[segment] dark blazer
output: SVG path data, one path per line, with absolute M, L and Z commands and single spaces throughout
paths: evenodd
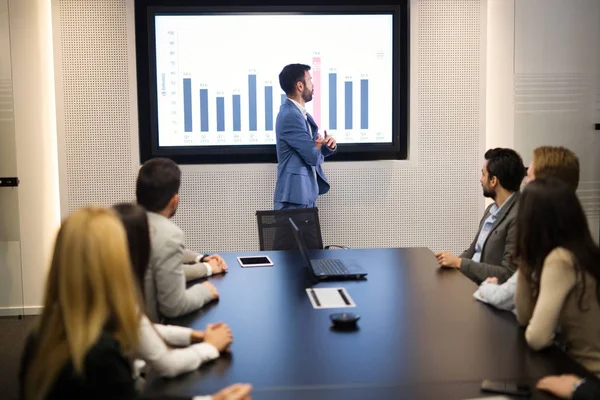
M 572 396 L 572 400 L 595 400 L 600 399 L 600 385 L 597 381 L 586 379 L 575 391 Z
M 276 146 L 278 163 L 277 172 L 277 180 L 274 195 L 274 203 L 282 202 L 313 206 L 317 199 L 318 195 L 326 193 L 330 187 L 321 165 L 325 157 L 333 153 L 327 146 L 322 146 L 320 151 L 314 146 L 318 133 L 318 127 L 309 113 L 306 120 L 298 107 L 289 98 L 281 106 L 276 121 Z M 313 171 L 313 166 L 316 171 L 316 177 Z
M 46 396 L 46 400 L 57 399 L 65 400 L 74 399 L 108 400 L 106 399 L 122 400 L 143 399 L 186 400 L 190 397 L 150 396 L 140 396 L 136 390 L 130 362 L 122 355 L 119 343 L 109 334 L 103 333 L 97 342 L 88 352 L 85 357 L 83 376 L 75 373 L 73 366 L 70 362 L 65 366 L 56 379 L 54 384 Z M 21 367 L 19 375 L 20 387 L 20 399 L 24 399 L 24 392 L 25 376 L 30 365 L 34 362 L 35 339 L 31 335 L 27 341 L 22 358 Z
M 516 245 L 516 219 L 518 208 L 518 200 L 521 192 L 515 192 L 511 198 L 505 203 L 499 212 L 483 246 L 480 262 L 473 261 L 472 258 L 475 253 L 475 247 L 481 230 L 484 224 L 485 220 L 489 217 L 491 204 L 486 210 L 480 222 L 479 228 L 476 235 L 469 248 L 460 255 L 461 261 L 460 271 L 465 275 L 478 284 L 490 277 L 497 277 L 501 284 L 510 278 L 516 269 L 516 265 L 512 261 L 512 254 Z

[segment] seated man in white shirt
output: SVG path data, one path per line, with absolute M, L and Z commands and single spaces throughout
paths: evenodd
M 546 146 L 542 146 L 535 149 L 533 153 L 533 159 L 529 166 L 524 183 L 525 185 L 537 178 L 541 178 L 554 177 L 562 180 L 571 186 L 575 192 L 579 182 L 580 170 L 579 159 L 573 151 L 563 147 Z M 499 285 L 498 277 L 489 277 L 485 280 L 474 294 L 474 297 L 497 308 L 515 313 L 515 303 L 514 298 L 516 287 L 518 274 L 514 273 L 505 283 Z

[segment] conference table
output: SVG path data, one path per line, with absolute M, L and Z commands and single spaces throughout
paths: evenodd
M 222 321 L 231 327 L 235 338 L 230 353 L 202 366 L 198 370 L 173 379 L 149 379 L 147 392 L 151 394 L 189 395 L 210 394 L 236 382 L 252 383 L 254 399 L 470 399 L 486 396 L 479 391 L 482 380 L 517 381 L 533 385 L 540 377 L 552 374 L 571 373 L 589 376 L 584 369 L 555 346 L 538 353 L 529 349 L 513 314 L 497 310 L 474 299 L 475 284 L 457 270 L 439 268 L 433 253 L 427 248 L 310 250 L 311 258 L 353 259 L 368 271 L 367 279 L 359 281 L 315 282 L 299 252 L 289 251 L 221 253 L 229 267 L 229 273 L 208 278 L 219 289 L 220 299 L 198 311 L 177 319 L 174 323 L 203 330 L 207 324 Z M 309 288 L 344 287 L 356 304 L 355 308 L 333 309 L 314 309 L 304 289 Z M 343 311 L 360 314 L 356 331 L 340 331 L 332 328 L 329 314 Z M 240 268 L 236 256 L 268 255 L 275 264 L 271 267 Z M 534 390 L 532 399 L 552 399 L 550 395 Z

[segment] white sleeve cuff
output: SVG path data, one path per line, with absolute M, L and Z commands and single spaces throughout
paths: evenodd
M 207 255 L 199 254 L 196 259 L 197 264 L 198 263 L 201 263 L 205 266 L 207 271 L 207 275 L 205 276 L 211 276 L 212 274 L 212 269 L 209 263 L 205 262 L 203 264 L 201 260 Z
M 219 351 L 211 344 L 203 342 L 204 343 L 199 343 L 191 345 L 190 348 L 193 348 L 200 358 L 202 363 L 216 359 L 220 356 Z
M 212 268 L 210 264 L 205 262 L 206 263 L 203 263 L 207 270 L 207 276 L 211 276 L 212 274 Z
M 212 400 L 212 396 L 195 396 L 191 399 L 194 400 Z
M 175 346 L 189 346 L 191 342 L 191 335 L 193 330 L 191 328 L 171 325 L 154 324 L 155 328 L 163 339 L 168 343 Z

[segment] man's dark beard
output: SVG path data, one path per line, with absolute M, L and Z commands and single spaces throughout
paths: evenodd
M 497 199 L 496 198 L 496 192 L 492 189 L 490 189 L 483 187 L 483 193 L 484 197 L 490 198 L 493 200 Z
M 312 100 L 313 96 L 313 95 L 312 91 L 305 90 L 302 94 L 302 97 L 305 102 L 309 102 Z

